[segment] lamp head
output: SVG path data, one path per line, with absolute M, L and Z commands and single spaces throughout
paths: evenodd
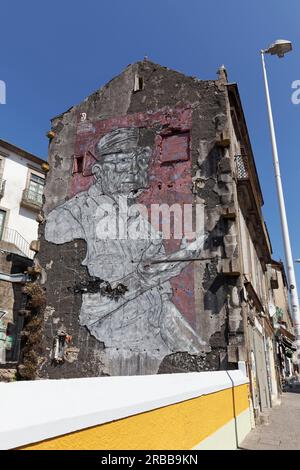
M 283 58 L 285 54 L 291 51 L 292 49 L 292 44 L 291 42 L 287 40 L 279 39 L 269 46 L 270 47 L 263 52 L 268 53 L 272 55 L 278 55 L 279 58 Z

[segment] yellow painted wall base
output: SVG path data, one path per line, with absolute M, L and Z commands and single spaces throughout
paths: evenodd
M 249 410 L 248 385 L 244 384 L 231 389 L 227 389 L 140 414 L 68 434 L 37 443 L 25 446 L 19 449 L 42 450 L 182 450 L 198 448 L 200 443 L 229 423 L 235 423 L 234 419 Z M 235 433 L 230 432 L 233 437 L 227 445 L 231 448 L 236 446 Z M 239 419 L 235 419 L 238 427 Z M 244 422 L 243 426 L 248 426 Z

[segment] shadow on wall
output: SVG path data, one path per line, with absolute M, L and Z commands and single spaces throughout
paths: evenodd
M 37 213 L 23 207 L 20 207 L 19 210 L 19 215 L 23 216 L 25 218 L 32 220 L 36 222 Z M 30 242 L 32 240 L 26 240 Z

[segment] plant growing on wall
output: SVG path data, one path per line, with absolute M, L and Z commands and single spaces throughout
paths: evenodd
M 42 349 L 42 339 L 41 337 L 42 333 L 43 317 L 42 313 L 46 305 L 45 292 L 38 282 L 27 282 L 23 288 L 23 292 L 27 297 L 27 312 L 31 312 L 27 316 L 25 322 L 25 326 L 22 333 L 22 362 L 18 367 L 18 380 L 35 380 L 37 373 L 36 373 L 38 362 L 38 356 Z

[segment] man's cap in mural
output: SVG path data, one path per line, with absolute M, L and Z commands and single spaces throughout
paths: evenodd
M 139 128 L 119 128 L 103 136 L 99 141 L 96 147 L 96 155 L 99 159 L 103 156 L 111 154 L 122 153 L 128 153 L 135 150 L 138 146 L 139 132 Z

